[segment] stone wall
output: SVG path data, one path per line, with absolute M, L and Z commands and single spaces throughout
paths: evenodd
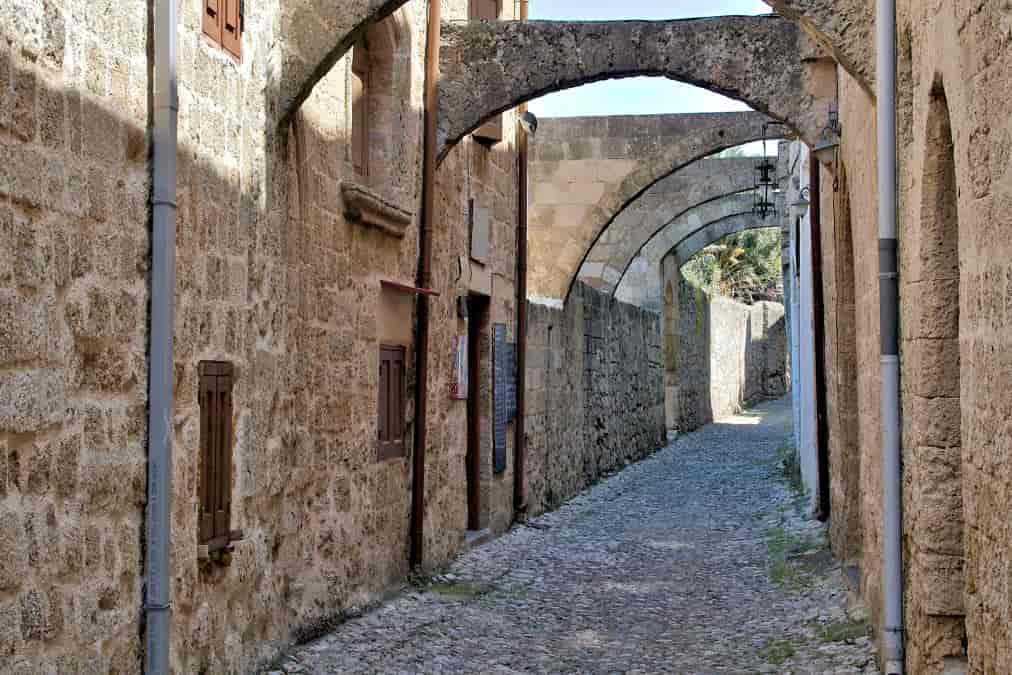
M 7 672 L 128 672 L 139 668 L 138 617 L 142 589 L 140 543 L 145 489 L 148 273 L 149 269 L 147 127 L 148 121 L 146 5 L 128 2 L 113 16 L 101 2 L 5 2 L 0 30 L 0 541 L 0 670 Z
M 782 397 L 786 392 L 786 326 L 783 306 L 777 303 L 761 302 L 750 306 L 722 297 L 713 297 L 689 283 L 666 260 L 665 269 L 678 275 L 678 306 L 664 308 L 674 316 L 669 319 L 678 332 L 670 344 L 677 352 L 666 356 L 668 409 L 672 415 L 667 421 L 669 431 L 687 432 L 738 412 L 757 401 Z
M 649 455 L 665 444 L 659 316 L 620 302 L 583 284 L 577 284 L 565 309 L 529 303 L 529 336 L 527 378 L 527 496 L 529 512 L 535 514 L 554 508 L 606 474 Z
M 425 3 L 412 2 L 392 15 L 371 44 L 390 48 L 374 110 L 374 171 L 365 179 L 355 175 L 350 156 L 349 55 L 338 60 L 279 134 L 275 70 L 277 3 L 247 4 L 242 62 L 227 57 L 201 35 L 199 3 L 182 3 L 179 13 L 179 151 L 172 520 L 172 668 L 179 672 L 245 672 L 272 659 L 284 645 L 311 635 L 352 605 L 369 601 L 401 582 L 407 572 L 410 523 L 414 297 L 383 291 L 381 279 L 416 285 Z M 145 486 L 149 232 L 149 13 L 143 4 L 112 13 L 108 2 L 16 2 L 4 4 L 0 52 L 0 312 L 0 535 L 0 670 L 18 672 L 139 672 L 141 665 L 142 550 Z M 491 296 L 489 321 L 506 323 L 513 338 L 516 203 L 515 117 L 506 115 L 504 141 L 487 148 L 467 139 L 449 154 L 439 173 L 431 309 L 428 471 L 424 563 L 438 566 L 460 549 L 466 527 L 464 467 L 466 403 L 449 400 L 452 336 L 467 333 L 456 313 L 456 297 L 476 289 Z M 232 527 L 243 531 L 227 567 L 198 558 L 199 420 L 197 367 L 201 360 L 226 360 L 235 364 Z M 408 456 L 376 461 L 377 345 L 392 341 L 408 347 Z M 401 238 L 351 218 L 341 193 L 345 183 L 358 183 L 411 216 Z M 491 252 L 483 275 L 460 275 L 458 259 L 469 252 L 469 200 L 489 209 Z M 512 520 L 512 469 L 493 477 L 489 452 L 483 483 L 488 526 L 504 530 Z M 467 16 L 463 0 L 443 8 L 448 19 Z
M 1012 204 L 1010 85 L 1012 41 L 1008 6 L 996 1 L 968 7 L 952 0 L 898 2 L 899 44 L 898 113 L 899 133 L 901 349 L 904 551 L 907 670 L 933 674 L 961 664 L 971 672 L 1006 672 L 1012 669 L 1012 616 L 1007 593 L 1007 559 L 1012 543 L 1005 518 L 1012 495 L 1006 475 L 1009 358 L 1009 256 Z M 853 284 L 853 288 L 827 286 L 827 337 L 854 302 L 854 336 L 840 332 L 838 340 L 854 340 L 854 359 L 827 359 L 828 404 L 842 419 L 829 430 L 832 467 L 833 519 L 833 545 L 860 561 L 863 594 L 881 631 L 882 522 L 881 429 L 879 422 L 879 338 L 875 170 L 875 102 L 857 80 L 840 69 L 840 109 L 843 132 L 838 165 L 833 166 L 842 196 L 836 196 L 836 218 L 849 217 L 850 241 L 842 240 L 832 260 L 831 284 Z M 853 519 L 853 476 L 859 464 L 860 519 Z M 834 209 L 833 193 L 824 190 L 823 213 Z M 856 437 L 845 423 L 856 418 Z

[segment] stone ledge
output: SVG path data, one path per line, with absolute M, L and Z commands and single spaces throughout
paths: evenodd
M 412 213 L 393 204 L 363 185 L 344 180 L 341 184 L 341 189 L 346 218 L 351 221 L 374 227 L 389 235 L 399 238 L 403 238 L 413 218 Z

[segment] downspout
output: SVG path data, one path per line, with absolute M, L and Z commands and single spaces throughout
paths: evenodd
M 901 675 L 904 669 L 901 542 L 902 536 L 899 338 L 897 232 L 896 65 L 896 31 L 895 0 L 876 0 L 876 41 L 877 67 L 876 88 L 878 149 L 877 153 L 879 228 L 881 364 L 881 420 L 883 473 L 884 553 L 884 658 L 886 675 Z
M 518 215 L 516 277 L 516 301 L 517 323 L 516 327 L 517 381 L 517 415 L 514 424 L 515 437 L 514 442 L 515 457 L 514 468 L 514 520 L 520 520 L 525 516 L 527 508 L 525 488 L 526 440 L 526 416 L 525 412 L 526 390 L 526 357 L 528 316 L 527 299 L 527 239 L 528 217 L 528 133 L 521 128 L 518 135 Z M 527 0 L 520 0 L 520 22 L 527 22 L 529 4 Z M 524 103 L 519 110 L 520 115 L 527 111 L 527 107 Z
M 152 194 L 151 307 L 148 426 L 148 475 L 145 540 L 145 672 L 151 675 L 163 675 L 169 673 L 170 586 L 170 503 L 172 491 L 173 334 L 174 328 L 177 162 L 177 125 L 178 109 L 176 67 L 176 0 L 156 0 L 154 8 L 154 92 L 152 146 Z
M 426 32 L 422 190 L 422 198 L 419 234 L 419 258 L 417 274 L 418 288 L 430 288 L 432 237 L 435 203 L 435 185 L 437 134 L 439 61 L 441 34 L 441 0 L 429 0 Z M 427 438 L 428 353 L 429 335 L 429 298 L 424 294 L 418 294 L 417 309 L 415 412 L 411 525 L 411 564 L 418 567 L 424 560 L 425 457 Z

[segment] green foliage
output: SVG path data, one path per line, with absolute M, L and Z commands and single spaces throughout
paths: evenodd
M 768 639 L 760 651 L 760 655 L 763 660 L 774 665 L 781 665 L 796 655 L 796 650 L 792 641 L 788 639 Z
M 718 294 L 749 304 L 764 300 L 783 301 L 780 229 L 775 227 L 745 231 L 727 236 L 722 240 L 703 249 L 685 264 L 682 269 L 683 276 L 692 284 L 712 294 Z
M 867 622 L 863 621 L 848 621 L 850 620 L 829 624 L 820 628 L 818 632 L 819 639 L 826 643 L 839 642 L 851 643 L 859 638 L 864 637 L 868 637 L 871 635 L 870 628 Z

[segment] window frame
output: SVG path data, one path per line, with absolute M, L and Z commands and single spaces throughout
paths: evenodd
M 370 107 L 372 64 L 368 44 L 364 38 L 353 47 L 350 71 L 351 135 L 350 149 L 352 166 L 356 176 L 363 180 L 368 179 L 370 171 Z

